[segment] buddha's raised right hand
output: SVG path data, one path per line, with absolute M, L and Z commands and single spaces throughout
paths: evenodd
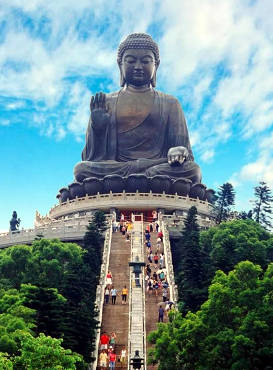
M 106 103 L 106 96 L 104 93 L 100 92 L 101 93 L 96 93 L 95 96 L 92 96 L 90 104 L 91 114 L 92 123 L 95 130 L 103 130 L 106 128 L 110 121 L 110 115 L 107 108 Z

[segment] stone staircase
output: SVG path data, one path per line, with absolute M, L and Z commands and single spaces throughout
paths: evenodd
M 146 317 L 146 334 L 148 337 L 148 334 L 152 331 L 156 330 L 157 326 L 158 318 L 158 313 L 159 305 L 162 300 L 162 295 L 160 290 L 157 297 L 154 293 L 154 292 L 150 295 L 149 295 L 146 289 L 145 299 Z M 156 249 L 157 233 L 155 229 L 151 234 L 151 239 L 150 239 L 152 247 L 153 254 L 155 253 Z M 151 365 L 150 365 L 146 367 L 149 370 L 154 370 L 158 368 L 157 364 L 153 366 Z M 148 350 L 152 347 L 147 340 L 147 355 L 146 357 L 148 361 Z M 153 265 L 151 264 L 150 264 L 152 272 L 151 275 L 156 271 Z M 147 254 L 145 257 L 145 262 L 148 263 Z M 147 224 L 145 224 L 144 229 L 146 228 Z M 166 322 L 166 318 L 164 318 L 165 323 Z M 159 254 L 161 251 L 160 249 Z
M 119 231 L 112 234 L 112 239 L 109 263 L 109 270 L 111 271 L 113 278 L 113 285 L 118 291 L 118 295 L 115 306 L 111 304 L 111 296 L 108 304 L 103 306 L 102 323 L 101 332 L 105 331 L 109 335 L 113 332 L 115 332 L 117 337 L 116 342 L 117 343 L 115 348 L 117 356 L 116 368 L 127 368 L 127 362 L 126 367 L 122 367 L 119 361 L 122 348 L 125 346 L 128 354 L 127 344 L 128 346 L 128 333 L 129 311 L 129 304 L 123 305 L 121 298 L 121 291 L 125 284 L 129 291 L 129 267 L 130 251 L 131 243 L 127 242 L 124 236 Z M 99 365 L 96 369 L 100 369 Z
M 124 285 L 126 285 L 130 295 L 130 279 L 129 262 L 131 258 L 131 242 L 126 241 L 125 237 L 119 231 L 112 234 L 112 240 L 110 252 L 109 267 L 113 277 L 113 285 L 118 291 L 118 295 L 115 306 L 111 304 L 111 296 L 108 304 L 103 306 L 101 332 L 105 331 L 109 335 L 114 331 L 117 337 L 116 352 L 118 361 L 122 350 L 125 346 L 128 355 L 129 347 L 128 349 L 129 312 L 130 306 L 129 304 L 130 296 L 126 305 L 122 305 L 121 298 L 121 291 Z M 159 306 L 162 301 L 162 291 L 159 289 L 157 297 L 153 291 L 150 295 L 145 288 L 145 323 L 146 337 L 152 331 L 157 328 Z M 153 254 L 156 250 L 157 232 L 154 230 L 151 234 L 151 241 Z M 131 305 L 135 305 L 133 311 L 141 304 L 141 298 L 134 294 L 131 301 Z M 145 365 L 146 370 L 155 370 L 159 367 L 156 365 Z M 146 361 L 148 358 L 148 351 L 151 346 L 146 340 Z M 126 366 L 122 367 L 120 362 L 116 361 L 116 368 L 129 368 L 126 361 Z M 148 263 L 146 246 L 144 246 L 144 262 Z M 139 316 L 132 321 L 133 326 L 138 325 Z M 135 238 L 140 239 L 139 234 L 136 229 L 133 234 Z M 153 264 L 151 264 L 152 274 L 156 270 Z M 158 252 L 159 255 L 163 250 L 163 244 Z M 164 322 L 167 322 L 167 316 L 164 316 Z M 144 223 L 144 231 L 147 224 L 148 223 Z M 101 369 L 98 365 L 97 369 Z M 134 338 L 130 337 L 131 341 Z M 141 348 L 140 343 L 138 348 Z

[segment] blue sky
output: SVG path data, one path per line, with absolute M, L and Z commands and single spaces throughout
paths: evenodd
M 157 89 L 175 95 L 180 101 L 185 112 L 196 162 L 201 166 L 204 184 L 214 188 L 230 180 L 236 188 L 236 209 L 247 210 L 251 207 L 249 199 L 253 198 L 253 188 L 261 179 L 273 186 L 273 25 L 272 20 L 273 4 L 271 0 L 248 1 L 242 0 L 179 0 L 145 1 L 77 0 L 39 1 L 2 0 L 0 8 L 0 157 L 1 170 L 0 193 L 0 231 L 8 229 L 12 211 L 16 209 L 24 228 L 32 227 L 36 209 L 44 215 L 56 201 L 55 197 L 59 189 L 73 180 L 73 167 L 80 159 L 89 113 L 90 96 L 98 91 L 111 92 L 119 89 L 119 75 L 116 63 L 116 52 L 119 42 L 128 34 L 134 32 L 148 32 L 159 43 L 161 62 L 157 75 Z

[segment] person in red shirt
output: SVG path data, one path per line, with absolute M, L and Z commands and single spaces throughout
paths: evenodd
M 106 349 L 107 350 L 109 342 L 109 336 L 104 332 L 103 332 L 100 338 L 100 349 L 102 350 Z
M 116 358 L 116 354 L 114 352 L 110 352 L 109 355 L 109 367 L 110 369 L 114 369 L 115 368 Z
M 163 235 L 162 231 L 159 231 L 158 234 L 158 238 L 162 239 L 160 240 L 163 241 Z

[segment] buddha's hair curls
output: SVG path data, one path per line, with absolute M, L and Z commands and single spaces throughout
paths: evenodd
M 159 54 L 159 50 L 158 46 L 151 36 L 145 33 L 135 33 L 128 35 L 124 41 L 119 45 L 117 56 L 117 61 L 119 65 L 122 61 L 122 57 L 126 49 L 148 49 L 152 51 L 154 53 L 156 62 L 158 64 L 160 60 Z

